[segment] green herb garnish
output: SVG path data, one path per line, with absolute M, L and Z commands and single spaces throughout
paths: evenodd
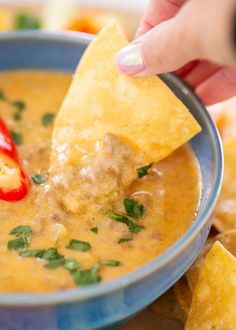
M 31 243 L 32 237 L 32 231 L 29 225 L 20 225 L 13 229 L 10 233 L 10 235 L 15 235 L 17 239 L 11 240 L 8 243 L 8 249 L 11 250 L 15 250 L 17 251 L 26 247 Z
M 12 102 L 11 104 L 20 112 L 24 111 L 26 106 L 24 102 L 22 101 L 17 100 L 17 101 Z
M 95 266 L 95 267 L 88 269 L 81 270 L 77 269 L 77 270 L 71 272 L 73 278 L 77 286 L 89 285 L 97 283 L 101 281 L 101 277 L 100 276 L 98 273 L 99 271 L 99 267 Z
M 16 17 L 16 21 L 15 23 L 16 29 L 21 30 L 26 30 L 39 29 L 40 27 L 40 23 L 38 19 L 26 13 L 21 13 Z
M 45 182 L 42 176 L 38 174 L 34 175 L 32 175 L 31 178 L 33 181 L 35 183 L 39 185 L 44 184 L 42 183 L 46 183 Z
M 16 145 L 18 145 L 18 146 L 22 144 L 23 142 L 23 138 L 22 134 L 14 131 L 12 131 L 10 132 L 13 139 Z
M 5 95 L 3 91 L 0 91 L 0 100 L 5 100 L 6 99 Z
M 34 250 L 27 250 L 20 253 L 20 256 L 25 258 L 26 257 L 30 257 L 43 258 L 44 252 L 45 254 L 45 250 L 36 249 Z
M 59 254 L 56 248 L 48 248 L 45 252 L 42 257 L 43 259 L 51 261 L 57 259 L 59 259 L 63 257 L 61 254 Z
M 124 224 L 128 226 L 129 231 L 136 234 L 140 232 L 144 227 L 136 224 L 134 223 L 126 217 L 116 213 L 112 211 L 108 211 L 107 213 L 106 211 L 106 215 L 110 218 L 116 221 Z
M 22 119 L 21 113 L 17 112 L 13 114 L 13 119 L 16 121 L 18 121 Z
M 117 267 L 121 265 L 121 262 L 119 261 L 114 260 L 110 259 L 105 259 L 107 260 L 102 260 L 101 263 L 102 265 L 107 266 L 113 267 Z
M 91 249 L 91 245 L 87 242 L 73 239 L 71 239 L 66 247 L 68 249 L 76 250 L 85 252 L 86 251 L 87 251 Z
M 80 263 L 77 261 L 73 259 L 65 259 L 65 263 L 64 268 L 67 270 L 72 271 L 78 269 L 80 267 Z
M 15 235 L 25 233 L 32 233 L 31 227 L 27 225 L 20 225 L 16 227 L 10 232 L 10 235 Z
M 128 242 L 132 240 L 132 238 L 121 238 L 118 242 L 118 244 L 120 244 Z
M 42 118 L 42 122 L 43 126 L 44 126 L 46 127 L 50 125 L 54 119 L 55 115 L 52 113 L 47 113 L 45 114 L 44 114 Z
M 150 163 L 150 164 L 137 169 L 138 178 L 142 178 L 142 177 L 147 175 L 148 174 L 148 170 L 153 166 L 154 162 Z
M 17 251 L 22 249 L 28 246 L 28 245 L 25 240 L 21 237 L 9 241 L 7 246 L 9 250 L 13 250 Z
M 96 234 L 98 233 L 98 227 L 94 227 L 89 230 L 93 232 Z
M 144 209 L 143 205 L 138 203 L 137 201 L 133 199 L 129 199 L 125 198 L 124 200 L 124 204 L 127 214 L 132 217 L 136 218 L 140 218 L 142 216 Z
M 45 268 L 51 269 L 55 269 L 65 264 L 65 259 L 64 257 L 60 257 L 62 258 L 55 259 L 44 265 Z

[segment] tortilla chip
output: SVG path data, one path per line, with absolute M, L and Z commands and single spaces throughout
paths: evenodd
M 202 265 L 204 264 L 205 258 L 207 254 L 213 245 L 217 240 L 220 241 L 227 250 L 236 257 L 236 230 L 233 230 L 217 235 L 214 237 L 209 237 L 207 241 L 199 255 L 188 271 L 185 273 L 187 279 L 190 290 L 193 291 L 197 282 Z
M 118 51 L 128 43 L 116 22 L 112 20 L 103 29 L 87 49 L 78 67 L 71 86 L 56 119 L 53 135 L 51 160 L 55 164 L 63 158 L 67 163 L 76 164 L 84 154 L 93 152 L 97 141 L 102 140 L 106 132 L 110 132 L 120 136 L 134 147 L 148 155 L 150 161 L 157 161 L 165 157 L 200 131 L 200 127 L 184 105 L 157 76 L 142 78 L 127 77 L 118 72 L 115 61 Z
M 204 264 L 205 258 L 207 254 L 216 240 L 217 238 L 215 237 L 213 238 L 208 238 L 203 248 L 194 262 L 185 274 L 187 279 L 188 285 L 192 293 L 196 285 L 199 275 L 202 265 Z
M 236 278 L 236 258 L 228 252 L 219 242 L 216 242 L 208 254 L 201 270 L 197 284 L 193 294 L 193 298 L 191 304 L 188 318 L 186 323 L 185 330 L 234 330 L 236 325 Z
M 186 321 L 186 314 L 182 309 L 176 298 L 173 288 L 171 288 L 166 292 L 151 305 L 150 308 L 153 311 L 166 317 L 184 322 Z
M 184 313 L 186 319 L 189 311 L 189 310 L 192 297 L 192 293 L 188 285 L 187 279 L 184 275 L 174 286 L 173 288 L 178 301 Z
M 219 232 L 224 232 L 232 229 L 236 229 L 236 138 L 232 138 L 231 140 L 224 144 L 224 151 L 225 163 L 224 178 L 221 193 L 217 204 L 215 209 L 213 221 L 213 224 Z

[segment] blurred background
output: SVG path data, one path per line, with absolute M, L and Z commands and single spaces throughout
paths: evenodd
M 122 26 L 125 33 L 130 41 L 133 37 L 139 20 L 149 0 L 138 0 L 132 1 L 126 0 L 21 0 L 8 0 L 0 1 L 0 32 L 4 31 L 24 29 L 64 30 L 79 31 L 93 34 L 97 34 L 102 27 L 111 17 L 115 17 Z

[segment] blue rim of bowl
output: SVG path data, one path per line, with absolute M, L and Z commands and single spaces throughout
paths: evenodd
M 169 80 L 185 92 L 195 106 L 197 106 L 202 113 L 210 131 L 211 139 L 215 142 L 213 147 L 214 159 L 215 162 L 213 188 L 210 196 L 201 215 L 197 214 L 191 227 L 187 230 L 185 234 L 163 253 L 151 261 L 131 272 L 116 279 L 87 287 L 74 288 L 63 291 L 59 291 L 46 293 L 6 293 L 0 294 L 0 306 L 41 307 L 56 304 L 61 304 L 79 302 L 113 293 L 134 284 L 139 281 L 152 274 L 179 255 L 201 230 L 204 226 L 211 215 L 219 195 L 223 177 L 223 152 L 220 137 L 217 129 L 210 116 L 197 96 L 177 77 L 171 74 L 161 75 Z M 67 43 L 77 43 L 87 45 L 94 39 L 94 36 L 84 33 L 70 32 L 42 32 L 29 31 L 25 32 L 9 32 L 1 33 L 0 37 L 0 41 L 28 40 L 41 41 L 57 41 Z

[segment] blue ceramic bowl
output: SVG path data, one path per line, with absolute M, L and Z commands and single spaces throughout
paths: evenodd
M 177 281 L 193 262 L 205 241 L 211 225 L 210 217 L 220 189 L 222 179 L 223 163 L 221 145 L 217 131 L 211 119 L 201 103 L 196 97 L 176 76 L 163 74 L 163 79 L 191 111 L 202 127 L 202 132 L 190 142 L 200 165 L 202 177 L 202 195 L 199 210 L 191 228 L 172 246 L 163 254 L 137 270 L 115 280 L 88 287 L 73 289 L 61 292 L 41 294 L 0 294 L 0 330 L 16 329 L 21 330 L 77 330 L 112 329 L 131 317 L 151 303 Z M 69 33 L 65 34 L 30 32 L 22 33 L 9 33 L 0 35 L 0 70 L 13 70 L 23 68 L 38 68 L 68 71 L 73 72 L 80 58 L 91 39 L 89 35 Z

